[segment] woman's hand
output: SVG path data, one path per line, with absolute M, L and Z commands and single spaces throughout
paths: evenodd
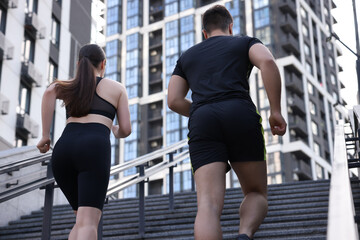
M 39 148 L 40 153 L 45 153 L 50 150 L 50 145 L 51 141 L 49 137 L 42 137 L 38 144 L 37 145 L 38 150 Z

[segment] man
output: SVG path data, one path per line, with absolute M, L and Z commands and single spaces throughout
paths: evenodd
M 225 6 L 216 5 L 205 12 L 203 16 L 203 33 L 206 40 L 188 49 L 179 59 L 169 83 L 168 90 L 168 105 L 170 109 L 182 115 L 189 117 L 189 150 L 197 191 L 198 210 L 194 226 L 195 240 L 217 240 L 222 239 L 220 218 L 224 203 L 225 187 L 225 174 L 229 169 L 228 160 L 239 179 L 244 196 L 239 212 L 240 216 L 240 223 L 238 239 L 250 240 L 267 214 L 267 186 L 266 153 L 260 116 L 249 95 L 249 89 L 248 78 L 254 65 L 261 70 L 261 74 L 270 104 L 270 114 L 269 121 L 273 135 L 284 135 L 286 131 L 286 123 L 281 114 L 280 100 L 281 90 L 281 81 L 279 72 L 272 55 L 266 47 L 256 38 L 232 36 L 233 19 Z M 185 98 L 189 89 L 192 89 L 192 102 Z

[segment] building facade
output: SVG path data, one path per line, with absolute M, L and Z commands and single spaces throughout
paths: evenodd
M 92 24 L 91 9 L 92 1 L 48 0 L 7 0 L 0 2 L 0 51 L 1 55 L 0 64 L 0 150 L 36 144 L 41 136 L 41 98 L 46 88 L 55 78 L 67 80 L 74 76 L 78 50 L 82 45 L 90 42 Z M 65 110 L 61 106 L 61 102 L 57 102 L 54 120 L 51 130 L 51 137 L 54 142 L 58 139 L 65 125 Z
M 125 83 L 128 92 L 133 133 L 125 140 L 113 141 L 113 163 L 121 163 L 177 142 L 187 137 L 187 119 L 169 110 L 166 103 L 168 83 L 178 57 L 191 46 L 203 40 L 201 21 L 202 14 L 210 7 L 216 4 L 226 5 L 234 19 L 234 35 L 248 35 L 257 37 L 271 50 L 276 59 L 282 78 L 282 108 L 283 114 L 288 123 L 288 132 L 284 137 L 272 136 L 267 120 L 270 112 L 269 105 L 259 72 L 255 67 L 250 78 L 251 96 L 263 119 L 264 135 L 267 146 L 268 178 L 269 184 L 297 181 L 301 180 L 329 178 L 333 153 L 334 128 L 336 121 L 345 117 L 341 106 L 344 102 L 340 95 L 340 89 L 344 86 L 338 78 L 338 72 L 343 70 L 336 60 L 341 54 L 340 48 L 332 41 L 326 42 L 335 21 L 331 14 L 331 10 L 336 7 L 332 0 L 218 0 L 152 0 L 148 1 L 134 0 L 106 0 L 106 46 L 107 62 L 106 77 Z M 191 190 L 191 168 L 188 160 L 175 167 L 175 191 Z M 168 193 L 167 172 L 147 182 L 147 194 Z M 228 176 L 227 187 L 238 187 L 235 174 L 231 172 Z M 126 189 L 123 193 L 123 197 L 132 197 L 137 195 L 136 186 Z M 136 169 L 123 173 L 127 175 L 135 173 Z

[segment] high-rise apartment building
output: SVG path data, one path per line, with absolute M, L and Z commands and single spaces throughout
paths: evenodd
M 341 54 L 340 48 L 332 41 L 325 41 L 336 21 L 331 14 L 331 10 L 336 7 L 332 0 L 209 0 L 107 0 L 106 5 L 106 51 L 108 62 L 106 76 L 124 83 L 128 91 L 133 132 L 129 137 L 113 144 L 113 162 L 123 162 L 186 138 L 187 134 L 187 119 L 169 110 L 166 102 L 168 82 L 179 56 L 191 46 L 203 40 L 201 18 L 205 10 L 216 4 L 223 4 L 228 8 L 234 19 L 234 35 L 248 35 L 257 37 L 271 50 L 275 57 L 282 77 L 282 108 L 283 114 L 288 123 L 288 132 L 284 137 L 272 136 L 268 125 L 269 105 L 259 71 L 255 68 L 250 78 L 251 96 L 263 119 L 264 135 L 267 146 L 268 180 L 269 184 L 311 179 L 321 179 L 330 177 L 333 152 L 334 127 L 337 120 L 344 118 L 345 114 L 339 104 L 344 103 L 339 91 L 344 86 L 338 78 L 338 72 L 343 70 L 336 60 Z M 191 167 L 186 160 L 175 169 L 175 191 L 184 191 L 191 189 Z M 167 193 L 167 172 L 160 176 L 149 180 L 147 189 L 148 194 Z M 238 185 L 235 174 L 231 173 L 228 176 L 228 186 L 234 187 Z M 136 186 L 124 191 L 123 196 L 136 196 Z M 135 169 L 124 174 L 133 174 Z
M 1 0 L 0 5 L 0 150 L 29 145 L 35 145 L 41 136 L 41 101 L 42 95 L 48 85 L 56 78 L 65 80 L 74 76 L 78 50 L 82 45 L 90 42 L 92 23 L 91 8 L 92 0 L 87 0 Z M 55 142 L 59 137 L 65 125 L 65 110 L 60 105 L 59 101 L 56 107 L 54 120 L 51 130 L 51 137 Z

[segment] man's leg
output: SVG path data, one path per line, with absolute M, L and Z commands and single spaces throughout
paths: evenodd
M 241 188 L 244 194 L 244 198 L 241 204 L 239 211 L 240 217 L 240 221 L 239 234 L 247 234 L 251 239 L 255 233 L 266 216 L 268 207 L 267 198 L 267 180 L 266 161 L 257 161 L 255 162 L 234 162 L 231 164 L 233 169 L 237 175 L 241 185 Z
M 76 216 L 76 222 L 69 236 L 69 240 L 96 240 L 97 238 L 97 234 L 98 226 L 101 216 L 102 213 L 100 209 L 92 207 L 79 207 Z
M 218 240 L 222 239 L 222 232 L 220 222 L 220 217 L 223 209 L 225 190 L 225 185 L 226 163 L 222 162 L 214 162 L 203 166 L 196 170 L 195 174 L 195 178 L 197 197 L 198 210 L 194 225 L 195 239 L 198 240 Z

